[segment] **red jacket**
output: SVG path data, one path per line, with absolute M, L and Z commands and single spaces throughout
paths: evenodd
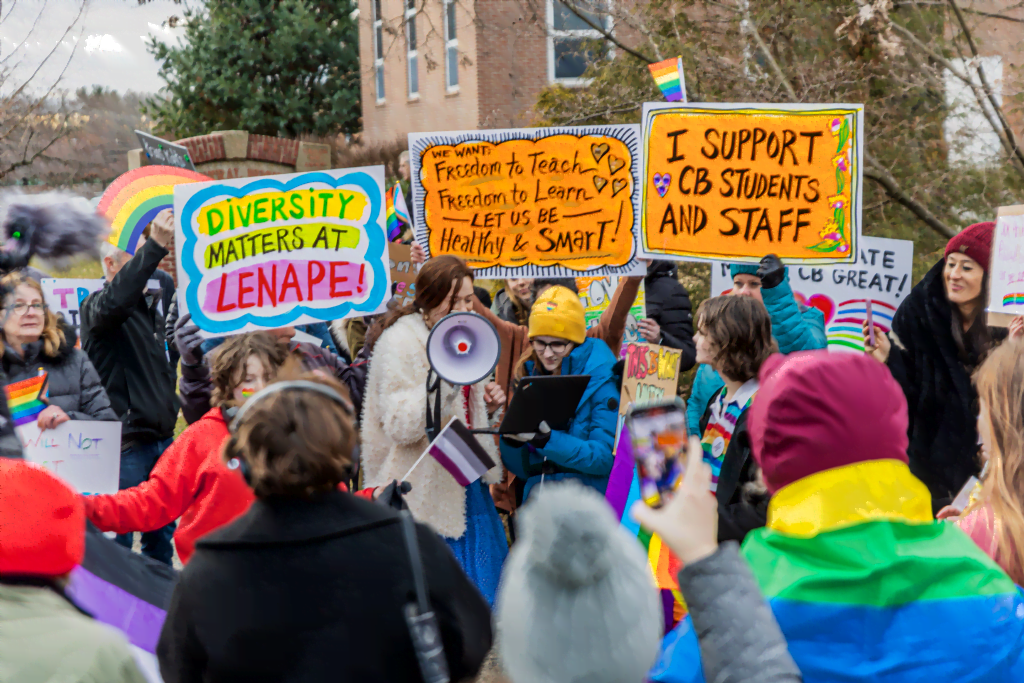
M 137 486 L 111 494 L 85 497 L 87 517 L 101 530 L 122 533 L 155 530 L 181 517 L 173 538 L 181 561 L 186 564 L 192 555 L 196 540 L 211 531 L 227 524 L 248 510 L 255 497 L 238 470 L 231 470 L 221 461 L 221 446 L 230 434 L 220 409 L 213 408 L 185 430 L 160 457 L 147 480 Z

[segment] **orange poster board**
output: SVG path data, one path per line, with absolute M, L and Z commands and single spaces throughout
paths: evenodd
M 462 258 L 483 277 L 521 277 L 630 274 L 644 269 L 636 260 L 639 213 L 639 126 L 618 125 L 578 128 L 529 129 L 409 135 L 417 238 L 431 257 L 448 253 Z
M 863 106 L 842 104 L 805 105 L 667 104 L 645 104 L 643 126 L 644 156 L 641 228 L 641 251 L 647 256 L 685 260 L 718 259 L 754 263 L 771 252 L 789 263 L 807 265 L 851 262 L 856 254 L 861 231 L 863 132 Z

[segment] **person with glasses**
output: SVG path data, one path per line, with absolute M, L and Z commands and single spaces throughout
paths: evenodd
M 82 350 L 74 348 L 74 338 L 67 336 L 56 315 L 47 308 L 39 282 L 20 271 L 6 275 L 0 282 L 6 294 L 2 307 L 3 325 L 0 333 L 3 343 L 2 367 L 5 374 L 8 399 L 10 403 L 11 385 L 28 380 L 45 378 L 37 384 L 41 390 L 40 403 L 10 405 L 15 422 L 33 417 L 41 430 L 52 429 L 69 420 L 94 420 L 117 421 L 117 417 L 96 371 L 88 357 Z
M 617 360 L 603 340 L 587 336 L 584 310 L 578 296 L 568 288 L 556 286 L 545 290 L 532 305 L 529 321 L 529 346 L 514 370 L 516 380 L 535 375 L 587 375 L 591 378 L 567 430 L 549 430 L 545 422 L 536 434 L 504 435 L 500 441 L 502 460 L 510 472 L 525 480 L 524 501 L 529 497 L 531 489 L 540 483 L 564 479 L 576 479 L 604 494 L 614 459 L 613 448 L 617 423 L 619 394 L 612 368 Z

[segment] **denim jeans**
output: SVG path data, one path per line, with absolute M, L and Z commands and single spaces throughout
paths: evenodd
M 161 455 L 171 445 L 173 438 L 163 440 L 137 444 L 122 452 L 120 460 L 119 489 L 131 488 L 147 480 L 152 469 Z M 173 551 L 171 540 L 176 526 L 173 522 L 157 530 L 142 533 L 142 550 L 144 555 L 168 565 L 172 565 Z M 116 536 L 116 542 L 130 550 L 133 542 L 133 532 Z

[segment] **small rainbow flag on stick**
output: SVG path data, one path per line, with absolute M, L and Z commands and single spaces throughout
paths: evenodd
M 674 102 L 686 102 L 685 79 L 681 56 L 660 62 L 649 64 L 649 69 L 656 83 L 663 93 L 667 101 Z
M 46 384 L 47 374 L 43 372 L 37 376 L 7 385 L 5 389 L 9 408 L 16 427 L 36 420 L 38 415 L 47 407 L 43 399 L 47 397 L 47 389 Z
M 402 224 L 411 225 L 408 210 L 400 184 L 396 183 L 390 191 L 386 192 L 386 216 L 388 240 L 391 241 L 398 239 L 402 231 Z

